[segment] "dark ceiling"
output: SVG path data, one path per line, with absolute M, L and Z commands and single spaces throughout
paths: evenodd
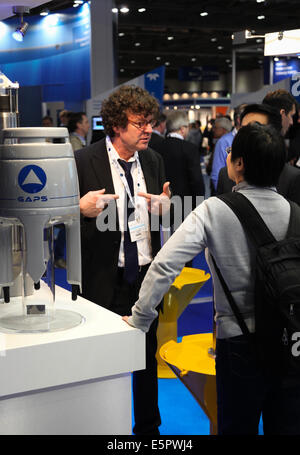
M 115 0 L 115 5 L 118 9 L 126 5 L 130 11 L 126 14 L 118 12 L 118 21 L 117 54 L 119 69 L 119 76 L 128 80 L 163 64 L 166 64 L 166 78 L 178 78 L 178 67 L 211 65 L 215 66 L 219 72 L 231 73 L 232 43 L 232 33 L 248 29 L 256 34 L 261 35 L 269 32 L 296 29 L 300 27 L 300 9 L 299 0 L 221 0 Z M 237 70 L 248 70 L 263 67 L 263 38 L 248 40 L 252 45 L 237 54 Z M 63 0 L 53 0 L 46 5 L 52 12 L 73 6 L 73 1 Z M 34 15 L 43 8 L 39 7 L 31 10 Z M 146 8 L 145 12 L 139 12 L 139 8 Z

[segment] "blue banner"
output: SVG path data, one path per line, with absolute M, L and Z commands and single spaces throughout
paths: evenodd
M 300 60 L 297 58 L 292 58 L 288 59 L 279 59 L 278 61 L 274 61 L 273 83 L 279 82 L 281 80 L 290 77 L 296 73 L 300 72 Z
M 159 67 L 154 69 L 144 74 L 144 87 L 147 91 L 159 101 L 162 106 L 164 90 L 165 74 L 165 66 L 161 66 Z

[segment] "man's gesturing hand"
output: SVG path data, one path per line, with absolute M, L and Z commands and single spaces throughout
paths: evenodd
M 83 196 L 80 200 L 80 211 L 83 216 L 87 217 L 94 218 L 98 216 L 110 201 L 114 200 L 119 198 L 119 196 L 114 194 L 105 194 L 105 189 L 94 191 L 90 191 Z
M 148 193 L 139 192 L 138 195 L 139 196 L 143 197 L 147 200 L 148 204 L 148 209 L 152 214 L 157 215 L 162 215 L 168 212 L 170 208 L 170 202 L 171 192 L 169 186 L 170 186 L 170 182 L 165 182 L 163 186 L 163 192 L 159 195 L 155 195 Z

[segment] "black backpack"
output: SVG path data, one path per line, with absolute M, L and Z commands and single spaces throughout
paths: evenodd
M 255 334 L 251 335 L 235 302 L 213 258 L 214 264 L 225 293 L 243 333 L 253 345 L 261 366 L 266 372 L 279 375 L 286 378 L 300 376 L 300 207 L 293 202 L 289 201 L 291 206 L 290 219 L 286 238 L 280 241 L 276 240 L 251 202 L 239 192 L 233 192 L 217 196 L 233 210 L 241 223 L 251 243 L 256 247 L 255 284 Z

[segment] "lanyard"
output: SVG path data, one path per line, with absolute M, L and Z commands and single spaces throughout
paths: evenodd
M 126 178 L 124 172 L 124 170 L 120 165 L 117 159 L 113 154 L 113 146 L 109 137 L 106 137 L 106 141 L 107 149 L 109 156 L 111 162 L 117 171 L 119 175 L 127 194 L 129 198 L 133 208 L 136 209 L 135 201 L 135 197 L 133 198 Z M 136 152 L 135 157 L 137 165 L 137 184 L 138 190 L 141 186 L 142 172 L 140 161 L 137 153 Z

